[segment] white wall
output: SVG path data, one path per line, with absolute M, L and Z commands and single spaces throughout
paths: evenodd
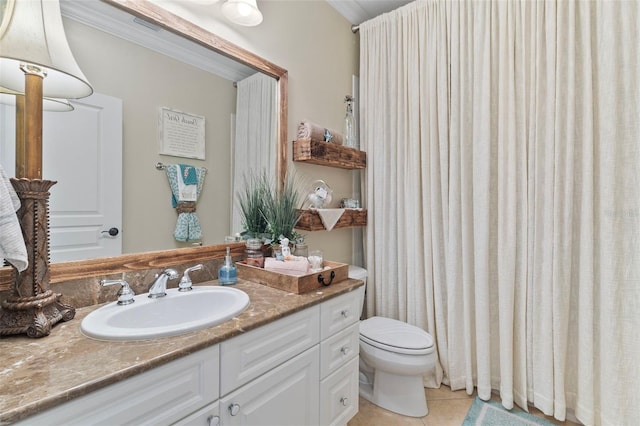
M 159 161 L 166 164 L 185 163 L 209 169 L 196 210 L 203 229 L 203 244 L 220 243 L 228 233 L 230 212 L 226 205 L 230 197 L 230 115 L 235 112 L 236 92 L 232 82 L 71 20 L 65 20 L 65 28 L 69 42 L 79 65 L 97 92 L 123 99 L 123 253 L 130 253 L 184 247 L 192 244 L 175 242 L 173 232 L 177 215 L 171 204 L 171 194 L 165 173 L 155 169 L 154 165 Z M 162 106 L 205 117 L 206 157 L 204 161 L 178 157 L 159 155 L 158 110 Z

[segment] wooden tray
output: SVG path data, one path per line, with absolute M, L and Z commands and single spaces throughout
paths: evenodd
M 243 262 L 235 262 L 238 269 L 238 277 L 243 279 L 252 281 L 288 292 L 299 294 L 316 290 L 334 283 L 340 282 L 348 278 L 348 264 L 328 261 L 324 261 L 325 268 L 323 271 L 300 276 L 287 275 L 248 265 Z

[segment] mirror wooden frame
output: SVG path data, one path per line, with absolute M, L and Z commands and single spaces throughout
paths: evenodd
M 159 26 L 223 55 L 233 59 L 274 78 L 278 81 L 278 102 L 279 106 L 278 125 L 278 142 L 276 168 L 276 176 L 280 185 L 285 182 L 287 169 L 288 71 L 251 52 L 244 49 L 146 0 L 100 0 L 106 3 L 119 8 L 139 18 Z M 201 247 L 187 248 L 130 254 L 112 257 L 50 264 L 50 280 L 51 284 L 72 280 L 137 270 L 142 270 L 223 257 L 228 243 Z M 10 290 L 14 279 L 14 267 L 2 267 L 0 271 L 0 291 Z M 233 253 L 241 253 L 244 246 L 240 243 L 230 245 Z

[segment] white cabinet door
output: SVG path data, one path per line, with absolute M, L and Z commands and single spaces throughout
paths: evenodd
M 317 345 L 221 399 L 220 410 L 221 423 L 225 426 L 239 425 L 268 426 L 294 426 L 317 425 L 319 421 L 319 350 Z
M 32 426 L 69 425 L 87 426 L 92 425 L 144 425 L 157 426 L 170 424 L 215 401 L 219 395 L 219 346 L 217 345 L 199 351 L 146 372 L 129 378 L 26 419 L 21 424 Z
M 221 426 L 221 421 L 219 415 L 219 401 L 215 401 L 215 402 L 207 406 L 187 417 L 175 423 L 173 426 Z
M 332 425 L 330 426 L 345 425 L 358 411 L 359 384 L 358 379 L 358 358 L 356 357 L 350 361 L 321 382 L 320 417 L 320 424 L 324 426 Z
M 314 306 L 221 343 L 221 356 L 222 360 L 221 379 L 221 394 L 225 395 L 292 358 L 319 342 L 319 306 Z

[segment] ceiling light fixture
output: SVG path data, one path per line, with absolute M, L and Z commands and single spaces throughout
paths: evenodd
M 262 22 L 263 17 L 256 4 L 256 0 L 227 0 L 222 6 L 222 12 L 225 17 L 235 24 L 246 26 L 257 26 Z

